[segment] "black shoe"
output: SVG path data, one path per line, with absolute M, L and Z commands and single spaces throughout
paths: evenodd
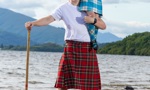
M 95 40 L 90 43 L 92 43 L 92 47 L 94 50 L 98 50 L 98 45 L 96 40 Z

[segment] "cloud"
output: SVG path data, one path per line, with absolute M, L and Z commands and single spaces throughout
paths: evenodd
M 44 7 L 48 7 L 46 6 L 50 7 L 53 6 L 57 6 L 61 3 L 67 0 L 52 0 L 54 1 L 48 0 L 0 0 L 0 7 L 7 7 L 15 9 L 16 9 L 20 8 L 18 9 L 26 8 L 31 8 Z
M 143 32 L 147 31 L 150 32 L 150 23 L 144 23 L 132 21 L 133 22 L 124 22 L 126 23 L 121 22 L 107 21 L 106 22 L 107 28 L 105 32 L 110 32 L 117 36 L 124 38 L 125 37 L 134 33 Z
M 134 3 L 141 2 L 146 3 L 150 3 L 150 0 L 103 0 L 103 3 L 106 4 L 111 4 L 124 3 Z
M 114 4 L 115 3 L 119 3 L 120 0 L 103 0 L 103 3 Z
M 133 1 L 140 2 L 150 2 L 150 0 L 135 0 Z
M 37 15 L 37 12 L 41 11 L 39 12 L 43 15 L 49 14 L 47 13 L 50 12 L 55 8 L 61 3 L 65 1 L 63 0 L 53 0 L 55 1 L 47 0 L 0 0 L 0 7 L 9 9 L 14 11 L 17 12 L 27 15 L 31 17 L 32 17 L 36 18 L 40 16 Z
M 24 1 L 20 0 L 4 0 L 0 1 L 1 8 L 2 7 L 8 7 L 13 9 L 17 9 L 28 8 L 40 7 L 41 6 L 41 2 L 37 2 L 36 0 L 22 0 Z

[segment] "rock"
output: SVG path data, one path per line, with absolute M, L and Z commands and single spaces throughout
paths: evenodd
M 125 90 L 134 90 L 134 88 L 130 86 L 126 86 Z

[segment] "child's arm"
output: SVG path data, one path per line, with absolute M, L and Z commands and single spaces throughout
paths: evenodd
M 96 14 L 96 18 L 90 16 L 85 16 L 84 21 L 87 23 L 92 23 L 90 24 L 94 23 L 94 20 L 95 22 L 95 24 L 94 25 L 98 27 L 98 28 L 103 30 L 106 29 L 106 25 L 104 21 L 100 18 L 98 14 Z M 95 20 L 96 19 L 96 22 Z

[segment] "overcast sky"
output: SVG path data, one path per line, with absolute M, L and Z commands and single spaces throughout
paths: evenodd
M 141 32 L 148 31 L 150 32 L 150 0 L 103 0 L 103 19 L 106 23 L 107 25 L 107 29 L 104 31 L 99 31 L 102 32 L 110 32 L 122 38 L 137 32 Z M 10 9 L 16 12 L 18 12 L 34 18 L 38 19 L 45 16 L 50 15 L 53 10 L 61 4 L 69 0 L 0 0 L 0 7 Z M 58 27 L 63 27 L 63 26 L 62 22 L 56 22 L 51 24 L 51 25 Z

